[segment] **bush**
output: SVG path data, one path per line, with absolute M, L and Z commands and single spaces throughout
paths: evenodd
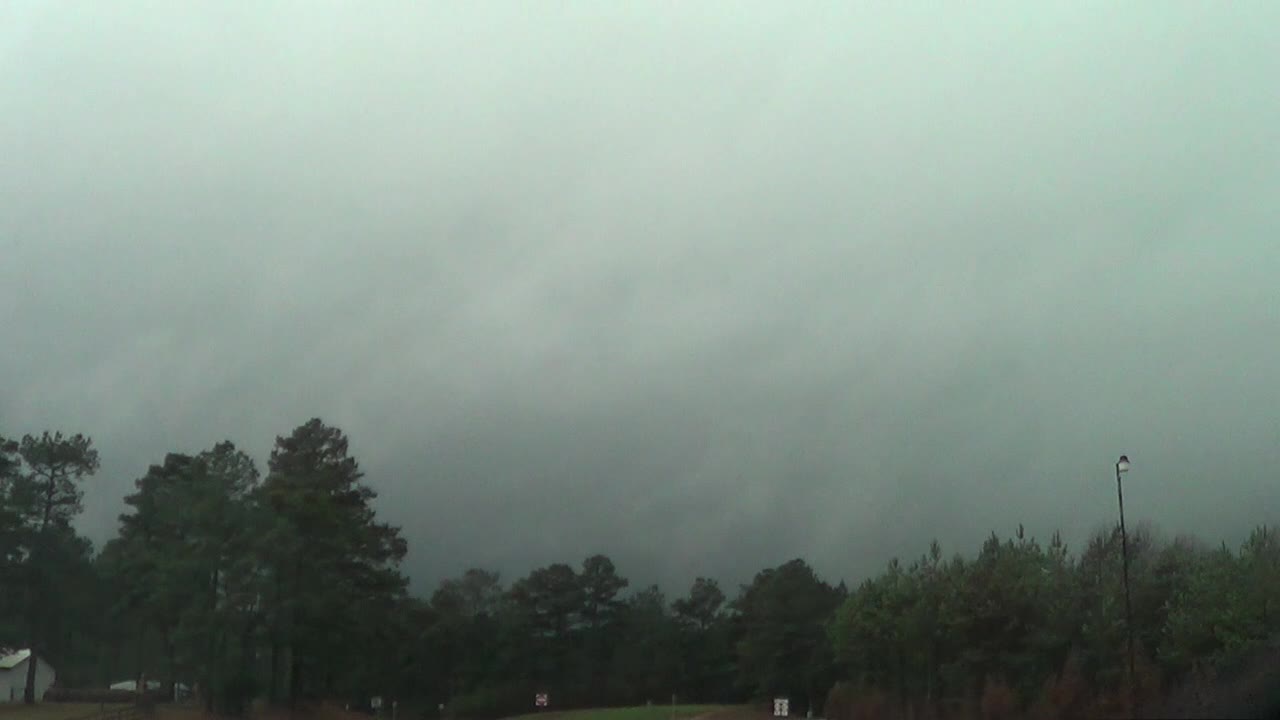
M 876 720 L 887 717 L 902 717 L 901 709 L 896 706 L 885 693 L 878 691 L 861 694 L 855 703 L 852 720 Z
M 828 693 L 825 705 L 825 717 L 829 720 L 879 720 L 883 718 L 897 717 L 901 716 L 900 708 L 894 707 L 887 695 L 877 689 L 862 687 L 850 683 L 839 682 Z
M 981 713 L 983 720 L 1012 720 L 1018 716 L 1018 698 L 1016 693 L 1009 684 L 999 677 L 986 679 L 981 701 Z
M 260 692 L 260 685 L 255 679 L 251 672 L 241 670 L 234 673 L 223 682 L 218 684 L 212 689 L 214 706 L 219 713 L 236 717 L 243 717 L 250 708 L 251 700 Z
M 471 720 L 486 720 L 530 712 L 534 691 L 524 686 L 507 685 L 509 686 L 482 688 L 467 694 L 456 697 L 447 704 L 447 713 L 449 717 Z
M 1090 699 L 1090 689 L 1082 673 L 1080 655 L 1073 651 L 1068 657 L 1060 674 L 1046 680 L 1039 700 L 1036 705 L 1033 716 L 1041 720 L 1063 720 L 1067 718 L 1083 717 L 1088 714 L 1085 709 Z
M 129 704 L 135 703 L 138 699 L 136 691 L 128 690 L 96 689 L 73 689 L 51 688 L 44 694 L 44 702 L 65 703 Z
M 830 720 L 849 720 L 851 716 L 854 697 L 853 688 L 847 682 L 838 682 L 828 692 L 825 704 L 826 717 Z

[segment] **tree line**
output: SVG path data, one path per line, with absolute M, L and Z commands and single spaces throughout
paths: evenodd
M 559 708 L 675 702 L 735 703 L 787 695 L 795 708 L 838 718 L 906 716 L 1067 717 L 1126 712 L 1188 683 L 1238 671 L 1280 631 L 1274 596 L 1280 585 L 1280 548 L 1270 527 L 1257 528 L 1240 548 L 1210 547 L 1186 536 L 1167 540 L 1146 526 L 1129 537 L 1132 608 L 1138 672 L 1129 677 L 1119 535 L 1110 529 L 1098 532 L 1074 554 L 1056 533 L 1044 545 L 1019 528 L 1009 539 L 992 535 L 973 556 L 946 555 L 936 541 L 909 564 L 895 559 L 853 588 L 827 582 L 800 558 L 763 571 L 730 593 L 706 576 L 671 598 L 657 586 L 633 587 L 604 554 L 538 568 L 511 582 L 478 567 L 441 583 L 428 597 L 413 596 L 400 566 L 407 549 L 398 529 L 378 520 L 369 489 L 342 431 L 315 418 L 276 440 L 263 474 L 249 456 L 227 441 L 196 454 L 170 453 L 136 480 L 115 536 L 98 551 L 72 525 L 82 506 L 82 483 L 98 470 L 98 454 L 89 437 L 47 432 L 0 444 L 0 647 L 29 647 L 57 668 L 61 687 L 97 687 L 126 678 L 192 686 L 208 710 L 241 715 L 255 699 L 289 706 L 321 699 L 365 707 L 374 696 L 394 699 L 412 716 L 493 717 L 529 710 L 535 693 L 546 693 Z M 34 668 L 25 693 L 33 701 Z

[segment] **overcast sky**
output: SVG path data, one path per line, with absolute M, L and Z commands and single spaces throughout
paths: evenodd
M 1280 520 L 1280 2 L 806 3 L 801 2 L 593 3 L 37 3 L 0 3 L 0 434 L 56 429 L 91 434 L 103 464 L 88 486 L 82 529 L 99 542 L 109 538 L 132 481 L 169 451 L 195 452 L 230 438 L 264 463 L 273 439 L 315 415 L 347 431 L 386 519 L 402 525 L 412 549 L 406 566 L 420 589 L 475 564 L 517 577 L 538 566 L 606 552 L 625 576 L 682 591 L 697 573 L 741 583 L 756 571 L 801 555 L 829 579 L 856 582 L 896 555 L 917 556 L 935 535 L 948 551 L 971 553 L 990 531 L 1062 532 L 1075 543 L 1115 518 L 1114 460 L 1126 451 L 1135 463 L 1126 479 L 1129 520 L 1234 543 L 1254 524 Z

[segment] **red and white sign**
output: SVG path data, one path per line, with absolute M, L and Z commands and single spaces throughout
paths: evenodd
M 549 699 L 547 693 L 539 693 L 535 695 L 535 707 L 549 707 Z

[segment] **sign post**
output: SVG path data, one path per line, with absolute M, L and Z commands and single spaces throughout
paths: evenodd
M 541 709 L 549 707 L 549 697 L 547 693 L 537 693 L 535 696 L 535 707 Z
M 789 698 L 774 698 L 773 713 L 774 717 L 789 717 Z

